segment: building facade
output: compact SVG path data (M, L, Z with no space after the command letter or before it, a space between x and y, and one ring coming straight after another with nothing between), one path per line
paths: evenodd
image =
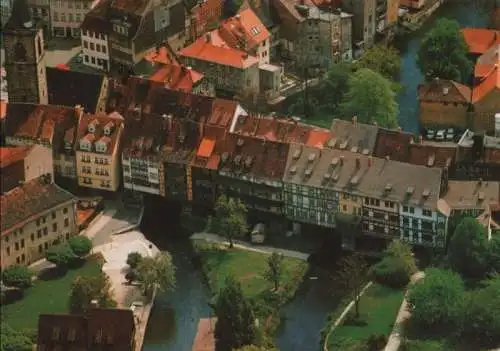
M195 0L190 3L194 3L192 7L187 9L188 11L188 22L187 31L190 42L193 42L205 33L214 29L218 26L222 19L224 0Z
M108 72L110 67L109 61L110 61L109 55L108 36L107 32L103 31L97 31L93 28L87 28L85 21L81 28L81 37L82 45L83 61L87 66Z
M7 267L15 264L28 265L44 257L47 249L51 246L66 241L72 236L77 234L76 219L76 197L55 185L49 177L42 177L32 180L9 191L1 196L1 212L2 216L1 237L1 266L2 270Z
M102 190L113 191L117 191L121 184L121 176L122 172L121 159L121 140L124 127L123 118L118 113L114 113L107 116L103 115L91 115L87 114L82 117L80 121L77 134L76 159L76 170L79 186Z
M343 3L343 9L347 12L353 15L352 22L353 20L353 43L356 49L360 50L371 47L374 43L376 33L377 17L376 19L377 0L345 0Z
M51 23L51 15L50 6L51 0L28 0L28 4L33 18L42 22L43 34L46 41L50 39L52 34Z
M99 0L56 0L50 2L51 16L51 31L53 37L58 37L79 38L81 33L80 27L87 13L95 6L99 3Z

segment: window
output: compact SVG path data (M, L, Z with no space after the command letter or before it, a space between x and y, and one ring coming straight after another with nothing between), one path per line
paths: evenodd
M56 212L52 212L51 215L53 220L54 219L56 218Z
M68 208L64 208L63 210L63 214L67 214L68 212Z
M32 242L33 241L35 240L35 236L33 232L30 236Z
M409 212L412 214L414 214L415 210L413 207L409 207Z
M65 13L61 13L60 16L60 20L61 22L65 22L66 20L66 18Z
M59 22L59 16L58 12L54 12L53 15L53 21L57 22L58 20Z
M96 57L91 57L91 61L93 65L94 64L96 63L95 58Z
M68 15L68 20L69 22L73 22L73 15L74 14L70 13ZM71 4L71 1L68 3Z
M38 252L41 253L43 252L43 248L41 244L38 246Z
M423 209L422 212L423 216L432 217L432 212L431 210Z
M9 237L7 236L5 236L5 240L4 238L5 242L9 242Z
M49 246L48 247L48 242L45 242L44 245L44 249L47 250Z
M89 46L90 44L90 50L94 50L95 48L94 43L92 42L90 42Z
M18 251L19 251L19 244L17 241L15 244L15 250Z
M24 262L26 261L25 254L22 254L21 257L21 262L25 263Z
M19 264L20 264L20 257L17 257L16 259L16 263Z
M25 247L25 243L24 239L21 239L21 248L24 248Z
M52 226L52 231L55 232L57 231L57 223L53 223Z
M48 228L46 227L44 228L43 229L43 235L46 236L48 235Z
M100 44L96 44L96 50L97 52L101 52L101 45Z
M403 206L403 212L408 212L408 206Z
M88 63L89 61L89 57L90 56L86 55L84 57L84 62Z
M80 23L81 21L81 14L77 13L79 14L76 14L76 22Z
M66 218L64 220L64 226L67 227L69 226L69 220L70 219Z
M102 53L106 54L107 52L106 46L104 44L102 47Z
M10 255L10 247L6 247L6 252L9 257Z
M40 229L38 230L37 231L37 238L41 238L42 234L42 230Z
M88 49L88 41L83 41L84 47L86 49Z

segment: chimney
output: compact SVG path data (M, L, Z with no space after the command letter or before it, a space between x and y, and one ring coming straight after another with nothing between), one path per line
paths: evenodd
M240 20L241 18L239 13L238 12L235 16L234 15L235 19Z
M210 33L206 33L205 37L206 41L206 43L211 43L211 35Z
M352 121L353 126L356 127L357 127L357 116L353 116Z
M90 308L97 308L99 307L98 302L98 300L94 299L92 300L91 300L90 304Z
M361 165L360 159L358 156L356 159L356 169L360 169Z

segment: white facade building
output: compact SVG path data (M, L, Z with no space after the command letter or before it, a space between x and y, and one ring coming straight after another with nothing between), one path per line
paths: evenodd
M87 29L81 28L81 43L83 58L83 63L88 66L97 69L105 71L109 71L109 56L108 35L105 33L101 33L95 32Z
M99 0L53 0L50 7L51 13L51 24L53 37L67 37L78 38L81 32L80 27L87 13L101 1Z

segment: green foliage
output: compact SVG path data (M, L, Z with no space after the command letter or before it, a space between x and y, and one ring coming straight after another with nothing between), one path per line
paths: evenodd
M92 248L92 242L88 237L80 235L76 236L73 236L69 241L69 245L74 254L79 257L83 257L89 254Z
M270 348L258 346L252 345L248 345L237 349L232 350L235 351L278 351L278 350L274 348Z
M349 89L342 102L340 108L344 117L347 118L357 117L358 122L370 124L376 122L383 127L393 128L397 125L398 107L392 87L391 82L378 73L369 69L363 68L351 75L348 82Z
M467 59L468 47L462 34L458 23L454 20L444 18L437 21L435 27L427 33L420 46L417 61L421 71L427 79L437 78L448 79L464 82L469 78L472 71L472 63Z
M116 302L112 299L111 285L109 278L105 273L101 272L95 276L78 276L73 282L71 289L69 304L69 308L72 313L82 313L88 309L92 300L97 300L99 307L112 307L116 306Z
M492 273L495 273L500 274L500 234L495 234L497 235L492 235L492 237L488 245L488 264Z
M137 278L143 285L143 289L145 296L151 298L155 287L165 291L171 290L175 289L176 281L176 268L173 263L172 258L169 252L164 251L153 257L144 257L139 263L136 270L137 274Z
M0 327L1 331L0 343L1 347L1 351L33 351L33 343L30 337L21 332L17 331L13 329L5 323L2 322Z
M456 228L450 241L448 249L448 258L452 268L463 276L467 278L475 279L484 277L487 266L487 235L483 226L477 222L474 218L467 217L460 222Z
M33 274L28 267L19 265L12 265L3 270L1 274L1 278L3 282L6 286L9 286L24 289L30 287L32 283L32 278Z
M255 343L256 336L255 317L250 302L244 297L240 283L236 281L233 277L228 277L225 282L225 286L220 292L215 305L215 313L217 317L217 322L215 327L216 351L227 351L247 345L251 345Z
M133 269L137 268L138 264L139 264L143 257L139 252L132 252L128 254L126 264L129 265L130 268Z
M359 296L364 286L368 279L368 267L362 256L358 254L353 254L353 255L345 257L341 260L337 277L340 287L350 294L355 302L355 316L359 317L360 313L359 308L360 296Z
M136 270L132 269L131 269L126 273L125 278L128 282L130 285L133 281L137 280L138 276Z
M461 334L467 339L476 342L481 342L482 346L489 347L494 347L500 345L500 276L496 276L490 280L486 281L484 287L471 292L464 313L464 319L465 323Z
M264 277L269 281L274 284L274 290L276 291L278 290L283 271L282 266L284 255L273 252L271 256L267 259L268 268L264 274Z
M383 350L385 346L387 343L387 338L384 334L378 335L374 334L369 337L366 343L366 347L368 351L378 351Z
M412 312L412 321L419 329L438 331L445 329L452 329L460 324L460 319L464 305L464 286L460 276L453 272L434 268L431 268L425 271L426 277L421 281L409 287L408 300L410 308Z
M400 240L395 239L391 242L385 252L386 257L387 256L396 258L402 261L405 267L405 270L409 276L410 276L417 272L418 270L414 256L410 246L406 243Z
M46 252L46 257L47 261L53 263L58 267L64 269L72 262L78 257L74 253L71 248L68 244L58 244L60 245L51 246Z
M372 267L373 280L382 285L393 288L401 288L407 285L410 280L410 276L409 276L403 261L397 258L389 256L384 258Z
M221 235L226 236L230 243L230 247L233 247L233 239L236 238L241 237L247 233L248 227L246 213L247 215L247 210L244 204L238 199L229 198L222 194L216 201L215 210L216 215L214 219L217 233Z
M380 44L378 44L366 50L360 58L355 64L356 69L367 68L379 73L387 79L395 81L399 80L401 65L401 56L397 49L393 47Z

